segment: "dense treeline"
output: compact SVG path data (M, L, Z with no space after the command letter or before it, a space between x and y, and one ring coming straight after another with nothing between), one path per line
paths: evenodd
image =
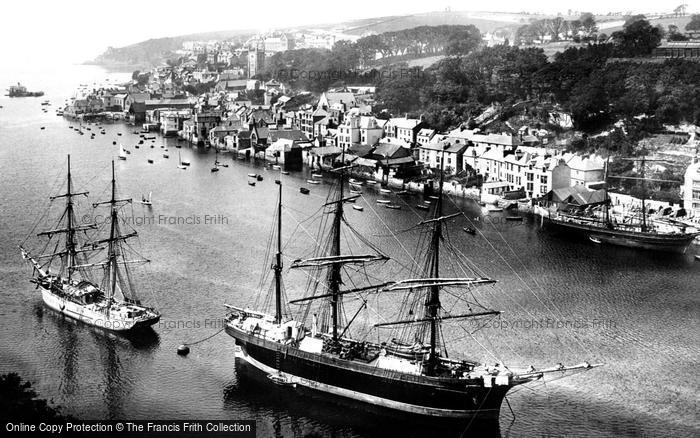
M517 44L531 44L536 40L542 42L546 37L550 37L550 41L559 41L563 35L565 37L571 36L576 40L589 41L604 40L607 36L596 34L598 29L593 14L586 12L581 15L579 19L573 20L566 20L560 17L533 20L529 24L521 26L516 30L515 39Z
M360 61L365 65L371 64L378 56L383 58L395 56L412 55L416 57L441 54L455 55L468 53L480 44L481 36L478 29L472 25L442 25L440 26L425 26L368 36L359 39L354 45L358 53Z
M498 102L505 108L525 102L535 111L547 104L556 104L572 114L576 128L588 132L597 132L620 120L625 120L645 131L655 130L663 123L677 123L683 121L700 123L700 63L680 60L668 60L662 63L648 62L647 55L660 43L662 31L641 17L632 17L621 31L612 35L612 44L590 44L584 47L572 48L558 54L552 62L548 62L541 49L531 48L522 49L506 46L486 47L466 55L449 57L420 73L421 80L383 81L378 84L378 100L381 106L389 112L423 114L435 128L445 129L473 118L489 105ZM634 118L643 114L650 116L642 121Z
M571 113L576 128L591 133L607 129L620 120L647 133L666 123L691 122L700 124L700 64L681 60L649 62L648 56L661 40L664 30L653 26L642 16L633 16L628 19L621 31L613 33L609 43L594 43L560 52L550 63L541 48L521 48L505 45L475 49L477 31L469 26L440 26L433 34L443 35L440 42L430 47L421 42L431 34L426 27L362 38L356 43L339 41L332 50L300 49L277 54L267 60L265 76L277 78L299 89L322 91L341 84L368 84L377 86L377 104L374 110L397 114L410 113L415 116L423 115L432 127L442 130L470 121L490 105L500 104L502 121L517 113L526 112L541 119L547 119L547 108L557 107ZM370 70L357 70L365 58L433 53L438 50L451 54L427 69L409 68L404 64L395 64ZM388 41L393 41L391 49L384 47Z
M369 70L366 68L378 59L398 57L406 59L442 54L459 56L469 53L480 45L481 35L474 26L443 25L445 26L425 26L363 37L354 43L343 40L337 42L332 50L318 49L298 49L278 53L267 59L262 78L274 78L285 82L296 88L314 91L321 91L336 83L375 84L380 81L382 75L396 76L400 73L390 74L384 69Z

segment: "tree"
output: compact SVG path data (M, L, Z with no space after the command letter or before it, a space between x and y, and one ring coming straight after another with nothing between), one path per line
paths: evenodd
M547 21L547 25L551 34L551 41L559 41L559 36L562 31L564 27L564 20L559 16L554 18Z
M688 31L696 31L700 30L700 14L693 14L689 23L685 26L685 30Z
M681 33L670 33L668 37L668 40L671 41L688 41L689 39L688 37Z
M612 36L617 47L618 55L622 57L632 57L650 54L654 48L660 44L663 35L660 29L651 25L646 19L640 19L634 18L640 16L636 16L628 19L624 26L622 31L614 32Z
M544 39L547 34L549 30L549 27L546 20L535 20L531 22L530 27L532 31L538 38L540 42L544 42Z
M449 37L444 51L446 55L453 56L466 55L475 49L481 42L481 36L478 30L472 26L473 29L467 29L463 31L455 33Z
M346 40L340 40L335 43L332 49L332 54L337 68L341 70L351 70L357 68L360 60L360 52L355 44Z
M0 421L4 424L11 422L29 421L60 422L64 422L73 419L60 413L60 409L52 407L47 400L38 398L37 394L32 388L31 382L23 382L20 376L15 373L11 373L0 376Z
M579 19L582 28L586 35L589 36L593 34L598 30L595 19L593 14L589 12L584 12Z
M646 20L646 19L645 15L641 14L638 14L634 15L630 15L625 17L625 22L623 25L623 29L627 28L636 22Z

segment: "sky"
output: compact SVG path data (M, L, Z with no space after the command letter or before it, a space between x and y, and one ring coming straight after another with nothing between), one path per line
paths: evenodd
M299 1L279 0L252 1L240 0L198 0L194 1L162 0L120 0L115 2L76 0L13 0L2 5L3 22L0 28L0 52L4 59L0 67L7 62L43 65L47 62L63 62L78 63L96 57L109 46L120 47L148 39L210 31L241 29L267 30L278 27L289 27L303 24L330 23L354 19L444 10L447 6L454 10L484 10L507 12L524 11L550 13L565 12L569 9L604 13L614 11L641 13L668 11L684 1L691 12L700 12L700 0L676 0L671 2L644 0L590 0L574 2L546 0L490 0L486 7L466 1L440 0L429 2L422 0L385 1L369 0L336 1L330 0L303 0Z

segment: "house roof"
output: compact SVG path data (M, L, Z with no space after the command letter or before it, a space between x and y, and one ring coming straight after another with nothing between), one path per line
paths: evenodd
M144 102L146 106L150 109L160 108L177 107L194 106L194 102L193 102L188 99L149 99Z
M355 97L353 93L347 92L326 92L325 95L328 102L329 106L333 106L335 104L342 103L350 106L354 106L355 102Z
M255 127L255 132L256 132L259 139L264 139L268 138L269 132L269 128L265 127Z
M604 170L604 165L603 161L592 157L588 157L579 155L574 155L567 161L567 165L573 170L586 171L593 171Z
M292 140L281 138L272 143L267 149L269 151L290 151L294 145L294 143Z
M402 157L410 155L410 150L404 147L397 143L380 143L376 148L372 154L373 158L379 158L381 159Z
M311 149L311 154L318 156L322 156L339 155L342 153L342 149L339 147L331 146L327 146L329 147L315 147Z
M409 156L405 157L392 158L385 160L380 160L381 164L389 165L390 166L395 165L408 164L415 163L415 161L412 156Z
M357 144L352 144L348 149L349 152L359 157L364 157L370 155L375 148L371 145Z
M288 129L283 130L270 130L268 136L269 140L274 142L279 139L286 139L292 141L303 142L307 142L308 140L305 134L301 131L297 129Z
M606 198L605 190L591 190L581 185L574 186L558 188L551 191L547 196L550 199L556 202L561 202L578 205L583 206L581 205L597 204L605 202Z
M474 142L492 144L508 146L513 146L515 143L515 137L511 135L503 134L473 134L469 139Z
M448 153L457 153L455 154L463 153L468 146L465 144L454 143L443 141L438 142L432 142L420 145L419 149L441 151L445 151ZM446 150L445 148L446 144L448 146Z
M416 127L422 121L418 119L412 119L403 117L405 118L393 118L389 120L389 125L399 128L406 129L412 129Z
M498 147L494 147L485 152L482 156L482 158L495 160L502 161L504 157L504 151L503 149Z

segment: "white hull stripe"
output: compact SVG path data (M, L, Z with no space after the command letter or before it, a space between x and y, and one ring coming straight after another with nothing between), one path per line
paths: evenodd
M265 373L279 375L285 378L287 382L293 383L313 389L318 390L391 409L417 414L435 417L452 418L464 418L476 415L484 416L490 414L498 415L499 411L490 409L478 410L456 410L426 407L397 401L371 395L339 387L318 382L300 377L287 373L279 371L258 361L243 351L236 352L236 356L244 360Z

